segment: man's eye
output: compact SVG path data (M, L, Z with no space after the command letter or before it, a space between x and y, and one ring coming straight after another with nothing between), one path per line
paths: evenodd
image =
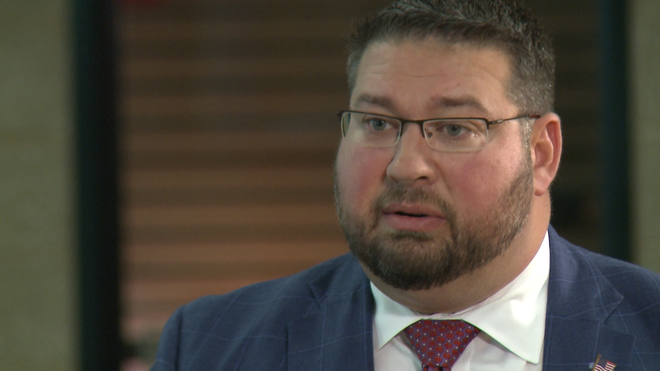
M452 124L444 126L444 130L447 135L452 136L458 136L466 134L468 130L465 126L455 124Z
M367 124L370 128L374 130L381 131L387 129L389 125L389 123L385 120L377 118L372 118L367 120Z

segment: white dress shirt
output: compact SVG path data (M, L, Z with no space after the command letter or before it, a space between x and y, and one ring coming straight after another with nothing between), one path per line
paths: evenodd
M375 371L421 371L421 363L402 330L421 319L458 319L463 320L479 328L481 332L468 346L453 366L451 371L538 371L542 369L543 346L549 270L549 245L547 233L535 257L519 276L495 294L477 305L455 313L441 313L430 315L422 315L392 300L371 284L371 288L375 301L375 310L373 327Z

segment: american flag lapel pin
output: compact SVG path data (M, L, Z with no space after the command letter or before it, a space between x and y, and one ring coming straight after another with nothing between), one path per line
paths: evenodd
M608 360L604 359L601 360L601 355L599 354L591 369L593 371L613 371L617 365L612 362Z

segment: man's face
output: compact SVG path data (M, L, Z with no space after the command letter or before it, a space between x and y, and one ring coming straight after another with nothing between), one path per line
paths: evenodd
M351 250L371 273L392 287L405 290L417 290L440 286L487 264L506 250L525 225L533 194L533 176L530 153L523 148L519 121L510 121L490 127L489 142L480 152L462 153L447 153L435 151L428 146L418 125L405 125L400 141L395 147L380 148L358 146L343 139L339 149L336 164L336 202L341 225ZM483 117L491 120L518 116L518 110L508 97L506 90L510 75L509 58L501 50L461 44L448 45L433 39L420 41L408 40L392 42L377 42L367 48L359 65L356 84L351 96L350 109L398 117L412 120L453 117Z

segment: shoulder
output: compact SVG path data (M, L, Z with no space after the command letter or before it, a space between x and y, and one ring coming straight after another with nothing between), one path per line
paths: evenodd
M155 370L178 369L185 365L191 369L210 369L211 365L216 369L223 369L241 362L259 362L265 359L274 364L280 364L287 348L287 324L320 310L325 300L341 300L342 295L363 291L368 281L356 259L350 254L346 254L291 276L248 286L226 294L203 297L177 309L164 327L159 344ZM260 354L263 359L253 360L243 357L244 354Z
M607 281L621 296L621 301L612 317L624 317L627 321L636 323L640 328L656 322L660 315L660 275L637 265L615 259L588 251L584 250L582 252L585 257L592 265L595 271Z
M550 281L554 288L580 287L581 295L595 294L605 295L609 292L615 292L621 299L618 309L619 313L625 316L626 312L641 315L645 312L655 316L660 315L660 275L656 273L631 263L622 261L593 252L572 244L559 236L554 231L550 229L551 266Z
M564 277L581 276L579 277L592 276L596 276L604 278L619 288L625 289L640 284L647 289L660 292L660 274L651 271L634 264L616 259L597 253L588 250L573 244L562 238L554 231L550 229L551 263L555 263L553 268Z
M254 284L247 286L226 294L202 297L180 308L183 315L199 322L207 322L215 320L221 316L227 320L232 317L246 317L252 313L262 313L266 310L271 313L285 313L290 317L301 315L325 295L331 295L355 288L362 284L364 275L357 261L352 254L345 254L293 275L286 277Z

